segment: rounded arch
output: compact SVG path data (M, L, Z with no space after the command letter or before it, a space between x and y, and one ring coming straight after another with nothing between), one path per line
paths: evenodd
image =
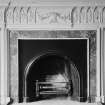
M38 56L36 56L31 59L27 65L25 69L23 83L24 87L23 85L23 91L24 101L26 102L29 98L29 96L27 94L27 89L28 91L27 84L27 79L29 75L30 69L33 67L31 66L37 64L40 60L45 59L52 56L53 57L57 57L59 59L65 60L63 61L68 63L70 68L69 73L70 75L71 73L71 78L69 75L69 79L71 79L73 84L73 93L71 97L74 99L76 99L80 98L80 76L78 71L75 65L70 59L70 57L66 56L63 54L56 52L48 52L46 53L41 54Z

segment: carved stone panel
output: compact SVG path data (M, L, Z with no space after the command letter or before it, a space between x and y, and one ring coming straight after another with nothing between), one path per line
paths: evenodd
M37 19L36 23L39 24L71 24L71 21L69 9L65 8L38 8L36 12L36 21Z

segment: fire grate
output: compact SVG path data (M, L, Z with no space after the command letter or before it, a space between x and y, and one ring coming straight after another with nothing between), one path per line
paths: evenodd
M36 81L36 97L39 97L41 95L53 95L51 94L60 95L66 95L71 96L72 94L72 81L66 82L39 82L37 79Z

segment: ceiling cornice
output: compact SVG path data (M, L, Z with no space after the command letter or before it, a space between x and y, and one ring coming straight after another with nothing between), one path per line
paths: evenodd
M87 5L91 6L89 5L93 6L91 5L95 6L99 5L98 6L100 5L105 6L105 0L0 0L0 6L8 6L9 2L11 2L11 6L39 6L37 5L42 6L78 6L76 5L80 6L78 5L83 6L81 5L86 6L84 5L89 6Z

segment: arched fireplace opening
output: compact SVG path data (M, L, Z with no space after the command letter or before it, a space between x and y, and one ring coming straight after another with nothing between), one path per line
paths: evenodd
M36 58L36 57L34 58L28 63L24 73L24 78L23 82L24 86L23 87L24 101L29 102L41 100L46 99L60 98L65 99L69 98L72 99L78 100L80 97L80 78L79 73L74 63L70 59L69 57L65 56L55 53L46 53Z

